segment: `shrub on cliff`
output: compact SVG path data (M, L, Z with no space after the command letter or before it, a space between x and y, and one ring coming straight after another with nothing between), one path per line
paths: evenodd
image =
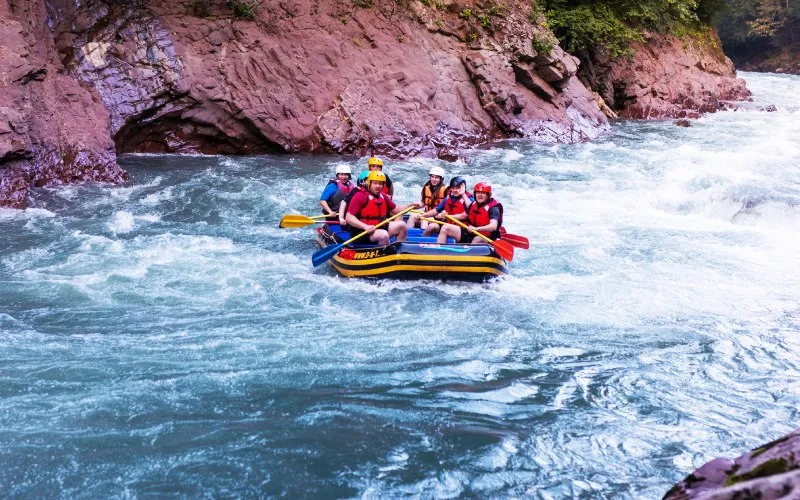
M232 12L236 18L247 20L254 20L261 3L260 0L230 0L225 4L234 11Z
M628 55L630 42L641 38L642 31L681 33L689 31L697 31L707 23L714 11L722 7L721 0L544 0L539 0L533 7L543 12L550 27L568 52L590 51L599 46L603 47L615 56Z
M796 52L800 43L800 2L781 0L727 0L727 8L713 18L724 46L735 59L746 60L753 56L766 57L768 53L784 47L792 49Z

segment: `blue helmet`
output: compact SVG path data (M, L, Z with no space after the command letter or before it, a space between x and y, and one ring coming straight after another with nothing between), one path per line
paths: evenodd
M462 185L462 184L466 186L466 182L464 178L460 176L457 176L452 178L449 184L449 187L452 188Z

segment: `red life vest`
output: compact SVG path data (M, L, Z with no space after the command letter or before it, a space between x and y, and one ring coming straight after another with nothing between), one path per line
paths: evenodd
M450 215L454 215L462 213L466 211L464 204L463 197L459 196L454 202L452 196L448 196L445 202L444 210ZM468 198L472 195L468 192L465 192L466 195Z
M494 240L499 239L501 235L500 228L502 226L503 214L503 205L494 199L490 199L486 204L480 206L477 201L472 204L469 210L468 217L470 225L477 227L485 226L491 222L489 211L494 207L497 206L499 210L500 216L497 229L491 232L485 231L480 231L480 233Z
M385 195L381 194L378 198L371 194L367 194L368 199L358 214L355 214L358 219L365 224L371 225L375 225L386 219L388 212L388 204Z
M446 194L447 187L442 183L435 189L429 181L423 186L422 193L422 201L425 206L425 211L429 211L437 207L441 202Z

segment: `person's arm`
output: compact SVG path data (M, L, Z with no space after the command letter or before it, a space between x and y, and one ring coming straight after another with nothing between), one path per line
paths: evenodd
M468 212L470 207L471 207L472 203L474 203L474 199L472 196L468 196L466 192L466 190L462 195L463 205L465 209L465 212Z
M420 202L413 202L408 204L402 205L396 205L392 200L387 200L389 204L388 206L390 209L389 214L394 215L407 209L410 207L419 208L425 205Z
M325 188L322 193L320 197L320 204L325 214L330 215L336 215L334 211L330 207L327 202L336 192L338 190L338 186L334 183L329 183Z
M437 216L443 212L445 208L447 198L445 197L435 208L422 215L425 217L432 217Z
M340 225L344 226L346 223L346 210L348 203L344 199L340 204L340 206L338 216L339 221Z

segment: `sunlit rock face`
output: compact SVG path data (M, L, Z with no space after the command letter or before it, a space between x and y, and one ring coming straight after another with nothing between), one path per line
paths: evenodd
M643 42L635 42L631 45L635 54L631 57L612 58L599 51L593 65L585 64L580 75L603 96L605 101L623 117L643 119L662 118L690 118L729 107L728 101L746 100L750 94L743 79L738 79L732 63L722 52L720 43L715 34L710 32L705 39L678 38L670 35L653 35Z
M77 8L66 2L54 9L54 29L65 64L83 81L98 90L111 118L111 127L119 151L199 151L211 153L255 153L275 151L323 151L409 155L449 155L456 149L502 137L528 137L550 142L573 142L595 138L609 125L591 95L576 78L577 60L557 48L544 55L534 51L532 43L540 28L528 20L530 5L518 1L493 18L491 28L478 26L457 11L427 7L415 1L403 6L393 1L378 1L368 8L311 0L262 4L253 21L237 19L223 2L204 2L199 14L197 1L132 3L88 2Z

